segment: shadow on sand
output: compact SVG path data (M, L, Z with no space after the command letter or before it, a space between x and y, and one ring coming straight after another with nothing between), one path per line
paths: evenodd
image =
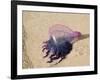
M79 39L79 40L83 40L84 39L89 38L89 34L83 34Z

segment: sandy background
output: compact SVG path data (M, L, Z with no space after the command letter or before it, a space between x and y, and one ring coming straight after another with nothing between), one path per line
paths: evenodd
M55 63L46 63L48 59L49 58L45 58L45 60L43 57L45 53L42 52L42 47L41 49L42 43L43 41L48 40L48 31L49 27L53 25L58 23L66 25L70 27L71 29L79 31L83 34L89 34L89 25L90 27L89 20L89 14L83 14L67 13L61 13L45 12L41 12L27 11L23 11L23 43L22 41L23 45L22 65L23 69L30 68L38 68L55 67L59 67L76 66L85 66L90 64L90 60L89 41L89 37L84 39L77 42L73 45L73 49L69 55L68 55L66 59L65 59L60 63L56 65L52 65Z

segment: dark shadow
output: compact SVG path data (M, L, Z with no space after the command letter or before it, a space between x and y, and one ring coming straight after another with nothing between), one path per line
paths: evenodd
M89 38L89 34L83 34L79 39L79 40L83 40L84 39Z

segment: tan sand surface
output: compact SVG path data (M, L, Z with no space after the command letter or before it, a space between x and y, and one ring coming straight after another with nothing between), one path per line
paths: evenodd
M50 27L55 24L60 23L58 24L63 24L70 27L71 29L79 31L83 34L85 34L89 35L90 31L89 30L90 23L89 16L90 18L89 14L83 14L67 13L62 13L46 12L41 12L27 11L23 11L23 42L23 47L22 64L23 69L30 68L38 68L55 67L60 67L77 66L85 66L90 64L90 56L89 37L84 39L80 40L73 45L73 49L69 55L68 55L66 59L65 59L60 63L56 65L52 65L56 62L49 64L51 63L47 63L48 59L49 58L45 58L45 60L43 57L45 53L42 52L42 42L46 40L48 40L48 31L49 27Z

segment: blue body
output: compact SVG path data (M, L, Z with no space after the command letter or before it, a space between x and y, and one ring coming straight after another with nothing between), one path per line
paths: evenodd
M63 37L56 39L56 44L52 37L45 43L47 45L43 48L46 49L47 49L46 56L44 57L47 57L51 51L52 53L53 54L49 57L50 59L50 61L48 61L49 63L54 62L52 61L60 58L62 59L58 62L61 62L66 56L67 55L69 54L72 49L72 45L67 39Z

